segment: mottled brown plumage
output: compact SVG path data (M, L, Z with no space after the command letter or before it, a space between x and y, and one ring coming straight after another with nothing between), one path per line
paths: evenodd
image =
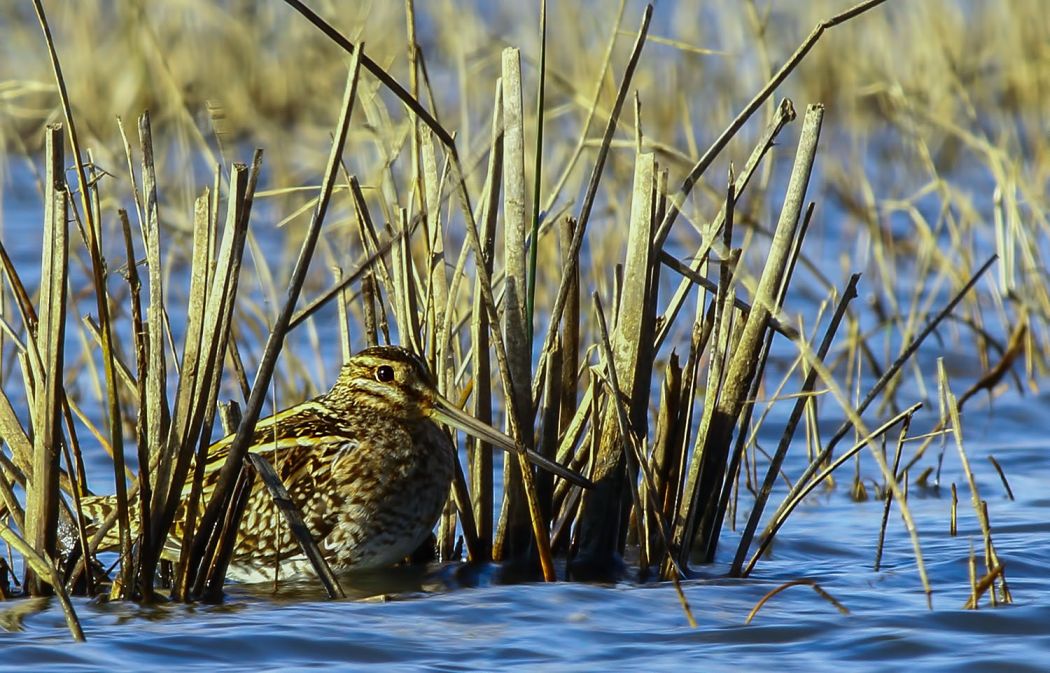
M512 439L462 412L438 394L424 361L403 348L386 346L367 349L349 359L330 392L259 421L249 450L267 457L280 477L333 568L373 568L393 564L413 552L431 532L448 497L454 466L454 445L435 419L511 451L520 450ZM273 578L276 568L282 576L309 570L309 566L265 488L256 485L247 503L229 576L241 579ZM210 446L204 476L205 501L211 494L233 438L232 434ZM113 496L85 499L85 512L96 522L116 505ZM177 556L186 513L181 506L168 542L168 555ZM576 483L587 484L585 479L528 451L528 458ZM109 546L118 543L114 533Z

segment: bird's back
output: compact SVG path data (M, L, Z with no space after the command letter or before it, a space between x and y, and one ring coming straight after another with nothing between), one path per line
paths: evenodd
M397 420L367 405L342 404L336 409L325 395L259 421L248 449L265 457L275 469L328 560L336 568L388 566L414 551L431 531L448 496L453 470L453 447L446 434L427 418ZM266 489L256 482L243 515L229 575L239 579L271 579L278 567L281 576L304 569L298 545ZM203 481L204 503L210 498L233 439L231 434L210 446ZM191 482L187 482L165 549L165 557L176 558L182 541ZM83 511L96 526L116 508L115 496L85 498ZM101 549L116 549L120 543L115 525L105 536ZM137 534L138 507L132 503L132 535Z

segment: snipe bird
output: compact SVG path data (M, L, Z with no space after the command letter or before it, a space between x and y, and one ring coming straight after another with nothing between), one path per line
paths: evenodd
M454 445L438 421L513 453L524 450L512 438L463 412L438 393L426 364L410 351L394 346L379 346L360 351L345 364L329 392L258 421L249 451L261 454L274 466L331 566L336 569L365 569L392 565L415 551L432 531L449 495L454 467ZM311 569L266 489L257 483L246 505L229 573L231 578L249 581L274 578L275 568L282 577ZM209 499L233 439L231 434L209 447L204 478L204 500ZM591 485L584 477L531 451L524 451L532 462L578 485ZM92 521L101 521L116 505L114 496L85 498L84 511ZM184 502L180 507L164 555L177 559L186 515ZM114 530L100 548L116 548L119 543Z

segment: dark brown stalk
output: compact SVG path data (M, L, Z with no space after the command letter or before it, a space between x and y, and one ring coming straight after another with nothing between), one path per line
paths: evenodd
M559 418L561 423L559 429L563 434L570 425L578 403L576 399L578 380L580 324L580 285L578 260L571 264L568 256L570 251L576 223L571 217L567 216L561 220L559 228L559 238L563 269L568 276L569 285L559 335L562 350L561 393Z
M817 371L811 368L801 388L800 393L789 417L777 448L772 457L765 478L742 534L733 563L729 572L730 576L739 576L746 556L765 507L783 463L798 423L801 419L808 401L808 395L814 388L817 378ZM817 357L821 359L825 358L847 308L849 304L856 296L856 285L859 280L859 274L854 274L845 288L817 351Z
M681 442L681 429L675 421L679 417L682 388L682 370L676 353L672 350L666 365L657 414L652 453L650 459L651 470L653 477L653 495L658 505L658 511L664 516L665 520L669 519L671 510L666 504L671 493L671 485L676 482L672 450ZM652 564L655 559L662 557L666 550L659 546L659 539L650 525L646 525L650 533L642 540L648 547L647 556ZM648 509L644 515L647 519L655 514Z
M971 278L938 313L931 317L924 327L900 353L879 379L870 389L855 411L858 416L863 413L901 368L919 348L924 341L953 310L997 259L998 255L992 255L975 273ZM773 524L781 518L783 507L813 476L830 457L836 445L854 426L848 418L840 426L819 455L796 480L792 494L785 500L764 529L761 537L765 539L775 534Z
M502 93L501 80L497 80L490 141L491 148L486 175L483 215L480 224L481 256L475 258L475 265L481 265L487 278L492 275L495 235L502 180L503 148ZM474 379L473 412L475 417L486 423L491 423L493 418L489 329L489 317L483 302L480 272L475 281L472 305L471 340L472 345L471 364ZM482 546L479 562L491 560L493 540L493 448L472 437L468 442L468 450L472 505L479 538Z
M127 264L127 279L130 290L130 303L134 348L136 356L136 400L138 408L136 419L137 454L140 465L139 512L139 528L142 550L150 548L149 537L151 484L149 477L148 411L146 401L147 351L140 299L141 285L131 235L131 229L126 210L120 209L118 213L124 239ZM132 558L129 505L125 472L124 446L114 446L113 454L121 561L120 578L118 584L123 598L134 592L136 575L138 590L143 600L149 602L153 600L153 577L144 578L141 572L133 572L136 565L141 569L141 553L137 562Z
M871 442L880 437L894 426L915 413L923 406L921 402L913 405L888 420L870 433L865 429L863 438L852 447L829 464L821 462L821 470L810 480L793 490L788 495L767 526L775 535L787 520L790 514L807 495L843 464ZM774 539L771 535L762 538L757 548L739 574L745 578L750 575L758 561L766 551ZM919 559L921 573L921 559L921 555Z
M893 492L887 488L884 494L884 505L877 543L873 569L876 573L880 571L886 531L893 499ZM909 432L912 416L908 416L901 425L893 461L893 472L896 474L900 464L904 443Z
M199 599L205 602L216 603L221 602L226 574L233 555L242 516L253 489L255 472L245 466L238 475L234 484L229 505L224 514L222 525L215 533L210 542L215 545L207 556L208 564L206 568L201 574L203 584Z
M261 454L249 453L247 459L270 493L274 503L283 515L292 533L320 580L330 599L345 598L344 592L308 528L299 509L295 504L280 478L270 463Z
M548 366L551 370L546 377L546 387L541 417L541 427L537 451L553 461L556 457L558 442L558 417L561 398L561 362L562 358L560 342L556 340L553 351L548 359ZM540 469L536 475L537 494L546 524L549 528L553 515L553 497L554 493L553 474Z

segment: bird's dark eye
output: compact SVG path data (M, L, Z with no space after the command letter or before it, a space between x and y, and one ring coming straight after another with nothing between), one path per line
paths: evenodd
M386 365L381 365L375 369L375 377L378 382L392 382L395 378L395 372L392 366Z

